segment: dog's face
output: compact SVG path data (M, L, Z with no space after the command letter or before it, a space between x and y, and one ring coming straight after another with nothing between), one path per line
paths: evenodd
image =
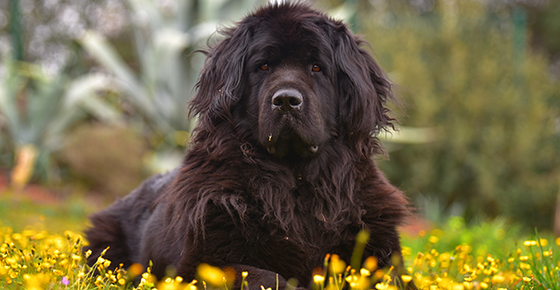
M245 68L245 87L239 108L242 119L251 119L256 126L254 133L259 144L267 149L269 153L277 157L283 157L290 154L294 154L300 157L314 156L336 131L338 108L337 93L332 66L332 48L323 38L312 32L300 22L295 22L291 19L285 20L265 17L254 33Z
M362 41L354 37L341 22L333 20L303 5L286 4L266 7L248 16L235 27L224 31L226 38L208 52L207 62L198 82L199 92L193 100L191 110L200 115L202 128L211 128L224 121L232 123L255 143L277 158L293 157L310 158L318 154L335 138L343 139L355 145L362 139L369 139L377 131L391 125L391 118L386 115L385 101L391 97L390 85L383 72L367 52L360 48Z

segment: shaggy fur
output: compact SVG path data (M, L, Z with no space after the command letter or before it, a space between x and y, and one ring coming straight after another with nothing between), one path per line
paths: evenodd
M400 270L401 251L397 227L408 213L408 203L403 193L389 183L372 158L383 151L375 136L379 131L394 126L385 103L392 98L391 86L384 72L362 46L365 42L353 35L342 22L333 20L303 4L269 5L246 17L234 27L221 31L225 38L206 52L207 58L198 83L198 91L191 103L191 113L200 117L187 155L179 169L149 179L127 197L91 217L93 227L86 232L93 254L88 261L93 264L103 249L110 246L106 256L114 265L140 263L145 266L153 260L153 273L162 278L170 267L187 280L194 278L197 265L203 262L222 267L231 266L238 274L247 269L250 289L276 286L276 272L280 275L280 287L284 287L288 278L296 278L303 287L309 286L313 268L321 267L326 253L334 253L349 262L358 232L366 228L372 234L363 257L376 256L381 267L394 265Z

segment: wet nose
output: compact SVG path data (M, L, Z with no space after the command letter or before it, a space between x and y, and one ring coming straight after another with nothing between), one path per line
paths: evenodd
M273 109L279 109L283 111L289 111L301 108L303 101L302 96L300 92L294 89L283 89L278 91L273 95L272 100L272 105Z

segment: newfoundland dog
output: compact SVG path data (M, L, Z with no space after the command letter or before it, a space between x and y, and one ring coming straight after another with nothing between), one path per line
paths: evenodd
M105 248L110 247L105 255L114 265L140 263L145 267L152 261L152 272L161 279L170 268L187 281L195 277L197 264L206 263L221 267L232 267L237 273L235 288L240 286L239 276L242 271L248 271L249 288L275 287L278 273L278 287L283 288L288 278L296 278L303 287L310 287L313 269L322 266L326 255L333 252L349 263L359 231L366 230L372 234L364 250L364 257L375 256L380 267L395 266L394 274L403 271L398 227L409 212L409 205L403 193L391 185L372 159L384 151L375 134L394 125L387 104L392 98L391 85L384 72L363 46L366 42L352 34L341 21L334 20L302 3L269 4L247 16L234 27L223 30L224 39L205 52L207 58L197 84L197 92L190 105L191 114L198 116L198 123L182 165L174 171L150 178L129 195L91 217L92 226L86 233L92 254L87 261L92 265Z

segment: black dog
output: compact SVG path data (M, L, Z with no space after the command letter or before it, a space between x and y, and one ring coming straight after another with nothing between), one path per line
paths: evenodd
M246 17L235 27L223 31L224 39L206 52L207 58L198 83L198 91L191 104L191 113L199 116L199 122L182 166L175 171L149 179L129 195L91 218L94 227L86 231L92 253L89 264L95 262L101 251L110 245L106 256L114 265L140 263L145 266L153 260L153 273L162 278L169 266L186 280L193 279L197 265L202 262L221 267L231 266L239 273L249 269L249 288L276 287L276 272L280 275L280 287L286 286L286 278L295 277L303 287L309 286L313 269L322 266L326 253L335 253L349 262L358 232L366 228L372 234L363 257L374 255L382 268L396 261L402 261L397 227L409 212L409 205L403 193L389 183L373 161L373 156L383 152L375 134L394 125L386 104L392 97L391 86L384 72L362 46L365 42L354 36L342 22L333 20L303 4L268 5Z

